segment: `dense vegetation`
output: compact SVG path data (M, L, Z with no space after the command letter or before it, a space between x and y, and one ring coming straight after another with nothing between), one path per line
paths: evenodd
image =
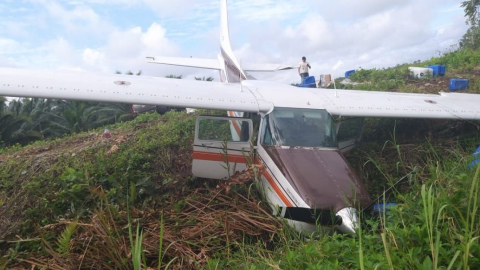
M362 215L362 225L356 237L328 233L307 237L296 233L270 215L252 180L257 171L255 167L224 182L193 178L190 173L192 144L195 116L173 111L162 116L155 114L143 114L131 121L119 123L131 119L130 105L120 105L37 99L23 99L7 103L0 97L0 225L0 268L61 269L69 268L118 269L166 268L253 269L480 269L479 221L480 166L472 166L472 153L480 141L479 122L394 119L366 119L363 143L346 157L366 184L373 198L379 196L379 201L396 202L397 206L373 216ZM407 64L380 70L359 70L350 78L356 85L336 83L339 87L349 88L430 93L448 89L447 79L451 77L471 78L470 92L480 93L480 53L475 45L478 40L467 33L459 48L452 49L437 57L413 65L445 64L447 68L447 76L421 80L410 78L407 72ZM473 31L478 27L477 9L480 0L463 2ZM382 197L383 192L404 175L408 175L407 180ZM113 138L102 138L103 128L108 123Z
M416 167L416 173L386 196L386 201L396 201L398 206L376 218L366 217L358 237L335 234L318 237L308 242L269 214L255 190L251 171L232 179L235 185L197 179L190 177L191 147L195 116L173 111L163 116L152 114L139 115L134 121L110 126L112 138L104 139L100 129L47 142L40 141L30 146L5 148L0 153L0 234L1 266L64 268L110 268L133 269L135 264L176 268L207 268L290 269L295 268L320 269L352 269L365 268L432 269L436 266L479 268L478 217L479 178L477 170L468 169L473 149L480 139L477 131L471 130L462 122L413 123L409 121L368 121L365 142L347 158L367 184L373 198ZM408 135L412 129L424 124L414 137ZM433 140L425 141L422 136L433 131ZM463 132L454 132L458 127L460 123Z

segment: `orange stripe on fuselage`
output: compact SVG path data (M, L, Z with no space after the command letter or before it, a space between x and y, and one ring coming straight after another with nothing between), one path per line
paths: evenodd
M198 151L194 151L193 154L193 159L203 160L212 161L216 161L225 162L225 155L218 153L206 152ZM237 163L244 163L246 164L247 162L245 157L241 155L235 155L229 154L227 155L228 159L228 162Z
M274 179L263 165L257 157L255 161L256 164L261 166L262 168L262 173L263 175L272 187L275 192L287 207L292 207L294 206L287 197L282 191L277 184L276 184Z
M263 165L257 157L255 160L256 164L261 166L262 170L261 170L263 175L272 187L274 191L287 207L292 207L294 206L276 183L274 179ZM193 151L193 159L210 161L225 162L225 155L218 153L207 152L197 151ZM235 163L247 163L246 158L241 155L236 155L228 154L228 161Z

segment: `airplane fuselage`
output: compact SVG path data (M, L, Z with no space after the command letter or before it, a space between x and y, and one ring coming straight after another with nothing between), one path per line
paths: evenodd
M250 145L252 125L247 118L240 118L231 111L228 118L200 117L197 121L193 161L193 174L200 177L221 179L247 167L247 160L244 156L254 151L254 163L259 165L261 173L257 177L261 189L272 209L272 213L276 216L284 218L298 230L310 232L316 231L317 225L333 226L344 232L354 233L354 228L342 228L346 217L341 217L337 214L345 208L350 212L368 205L370 201L367 191L339 150L332 118L325 110L319 110L292 108L276 108L269 114L261 117L257 134L256 146L252 150Z

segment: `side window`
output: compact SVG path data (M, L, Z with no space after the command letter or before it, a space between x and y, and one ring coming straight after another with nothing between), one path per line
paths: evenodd
M248 142L250 133L249 126L249 122L244 120L213 119L209 118L203 118L199 120L198 135L198 139L206 141L219 141L242 142ZM241 136L232 136L232 132L236 132Z
M363 130L363 123L364 119L362 118L350 118L352 119L347 119L342 121L337 124L337 140L340 142L358 138L359 137L360 137Z

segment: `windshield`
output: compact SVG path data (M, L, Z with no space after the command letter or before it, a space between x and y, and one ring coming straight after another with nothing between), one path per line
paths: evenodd
M338 147L333 125L333 121L329 113L325 110L302 109L290 108L275 108L272 113L266 116L263 122L262 129L263 131L262 144L266 145L285 146L312 147Z

